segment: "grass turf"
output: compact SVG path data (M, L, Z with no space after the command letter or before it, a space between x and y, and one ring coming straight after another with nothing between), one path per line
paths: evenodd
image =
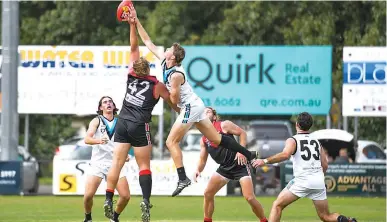
M0 202L1 216L0 221L5 222L37 221L64 222L78 222L83 221L83 203L82 196L0 196ZM154 206L151 211L152 217L152 221L163 221L198 222L203 221L202 205L203 197L166 197L154 196L151 200ZM386 198L365 198L343 197L329 197L330 210L342 213L343 215L355 217L361 222L370 221L378 222L386 221ZM257 221L243 197L216 197L215 202L215 212L213 218L214 221L222 222L231 221ZM309 199L302 199L285 209L282 216L282 221L290 222L319 221L312 203ZM131 199L125 211L121 214L120 221L125 222L140 221L140 210L139 205L141 198L137 196ZM103 196L98 196L94 199L93 218L93 222L109 221L103 215L102 207L104 198ZM275 197L257 197L264 207L267 217Z

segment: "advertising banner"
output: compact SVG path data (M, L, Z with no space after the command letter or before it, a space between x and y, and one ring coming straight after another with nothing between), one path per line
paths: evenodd
M387 85L386 81L387 65L387 47L344 47L343 52L343 71L342 104L343 116L387 116Z
M20 161L0 161L0 195L19 195L22 191L22 162Z
M89 161L54 160L53 171L53 195L83 195L85 190L85 184L88 171L90 168ZM152 184L152 195L163 195L170 196L177 186L178 176L175 166L172 160L151 160ZM194 173L196 169L196 165L197 161L186 163L185 168L187 175L192 179L192 185L184 189L180 195L181 196L192 196L203 195L208 182L213 173L215 172L218 166L218 165L210 159L196 184L191 177ZM141 195L142 193L139 183L139 170L135 160L132 159L125 164L126 174L131 194L136 195ZM97 191L97 195L104 195L106 188L106 182L104 179ZM226 185L216 194L219 196L225 196L227 193Z
M332 46L185 46L186 56L183 62L191 85L196 93L202 98L206 105L219 109L219 113L241 115L245 114L262 115L290 115L305 111L315 115L328 115L331 104L332 64Z
M39 114L70 114L87 115L96 114L97 109L96 105L101 97L106 95L112 97L119 109L125 96L127 75L129 70L128 66L130 61L130 46L19 46L19 50L21 62L18 70L19 74L18 83L18 109L19 113ZM140 48L140 56L144 56L150 63L150 73L162 81L161 65L159 60L144 46ZM163 111L163 101L161 99L154 109L152 115L160 115ZM163 47L159 47L159 51L163 51Z
M325 175L325 182L327 190L327 194L340 195L365 196L386 196L386 164L337 164L331 163ZM286 163L281 166L281 185L283 189L293 177L293 172L292 163Z

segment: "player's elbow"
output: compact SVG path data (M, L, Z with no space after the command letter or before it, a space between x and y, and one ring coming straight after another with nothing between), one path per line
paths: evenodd
M87 136L84 138L84 143L90 145L91 145L91 138Z
M288 160L291 156L291 154L287 152L283 152L282 155L284 159L284 160Z
M239 135L240 139L242 139L246 140L247 139L247 135L246 131L245 131L242 129L241 128Z

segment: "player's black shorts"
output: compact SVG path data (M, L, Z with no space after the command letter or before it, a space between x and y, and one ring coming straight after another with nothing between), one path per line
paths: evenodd
M151 139L150 128L149 123L136 123L126 119L118 118L117 123L115 130L114 137L114 142L123 143L130 143L132 146L137 147L151 145Z
M216 172L220 174L222 176L230 180L237 180L239 181L242 177L251 176L250 171L250 169L246 166L236 165L238 166L230 167L224 167L220 166L217 170Z

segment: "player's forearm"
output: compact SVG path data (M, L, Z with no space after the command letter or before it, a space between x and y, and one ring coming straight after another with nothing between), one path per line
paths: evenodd
M179 92L177 90L173 89L172 88L170 95L170 99L173 104L178 104L179 102Z
M206 163L205 161L201 160L200 159L197 167L197 171L200 172L202 172L204 170Z
M138 40L136 32L136 28L135 24L130 24L130 40L129 40L131 48L131 51L135 51L137 49L138 45Z
M100 144L100 139L96 139L88 136L86 136L84 140L85 144L92 145Z
M241 134L239 138L239 142L241 146L246 147L247 141L247 136L246 132L245 132L241 133Z
M286 160L290 158L289 157L286 153L280 152L282 153L279 153L275 155L268 158L266 159L268 160L267 163L269 164L278 163Z
M137 22L137 29L141 39L147 47L148 45L151 41L151 40L149 36L143 27L140 21L138 19Z
M172 103L173 102L169 99L167 102L170 107L178 113L180 113L180 109L176 104Z

